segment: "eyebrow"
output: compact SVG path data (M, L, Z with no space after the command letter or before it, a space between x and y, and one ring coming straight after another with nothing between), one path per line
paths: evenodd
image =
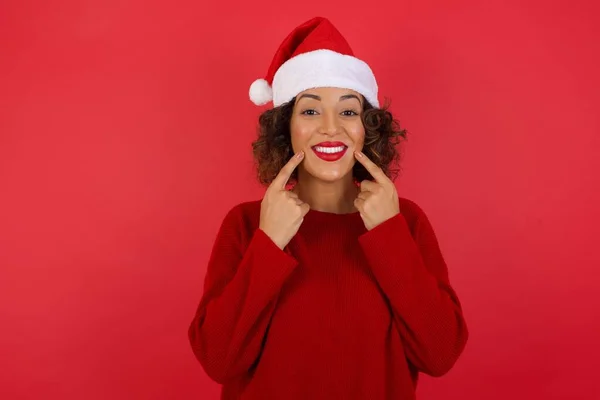
M357 96L353 94L348 94L340 97L340 101L348 99L354 98L358 100L361 105L362 103L358 96Z
M298 98L298 101L303 98L311 98L316 100L321 101L321 97L317 95L307 93L302 95ZM358 96L357 96L353 94L349 94L341 96L339 100L341 101L349 99L354 98L358 100L361 105L362 103Z

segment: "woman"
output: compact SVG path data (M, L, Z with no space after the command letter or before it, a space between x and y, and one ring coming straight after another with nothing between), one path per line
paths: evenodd
M211 378L223 385L221 399L414 399L418 373L439 377L449 370L462 352L468 335L459 300L449 283L448 272L435 235L425 213L412 201L399 197L389 174L391 164L397 157L395 143L405 135L385 108L379 108L376 79L368 65L354 56L348 44L328 20L317 17L297 27L280 46L265 78L252 83L250 97L258 105L273 101L274 108L261 115L259 139L253 144L260 181L269 186L262 200L238 204L225 216L209 261L202 299L189 329L189 338L195 355Z

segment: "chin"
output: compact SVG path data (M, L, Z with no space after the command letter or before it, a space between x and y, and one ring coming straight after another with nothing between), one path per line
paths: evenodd
M347 174L352 173L352 169L342 168L328 168L325 170L324 168L318 169L320 168L311 168L306 171L314 178L322 181L331 183L343 179Z

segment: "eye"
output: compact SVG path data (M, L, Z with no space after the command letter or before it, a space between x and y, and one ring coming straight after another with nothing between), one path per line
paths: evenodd
M353 110L346 110L341 113L345 116L354 116L359 115L358 113Z
M313 109L308 109L303 111L302 110L301 114L305 115L314 116L312 115L317 115L317 112Z

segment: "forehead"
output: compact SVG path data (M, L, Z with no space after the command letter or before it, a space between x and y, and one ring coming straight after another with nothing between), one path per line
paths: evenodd
M360 99L362 97L361 94L353 90L349 89L333 87L320 87L318 88L314 88L308 89L299 93L296 97L299 97L304 94L311 94L316 95L322 98L333 98L338 99L342 96L351 94L356 96Z

